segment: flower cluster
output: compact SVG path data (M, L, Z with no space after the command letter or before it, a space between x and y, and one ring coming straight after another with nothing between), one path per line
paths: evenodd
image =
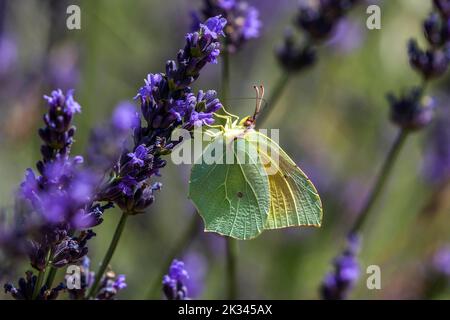
M17 207L24 207L20 212L15 212L19 218L20 213L21 224L16 228L11 228L10 238L14 239L14 234L20 234L22 239L26 244L16 244L20 247L24 246L32 267L40 272L44 272L48 266L60 268L72 263L76 263L88 253L87 242L96 234L89 229L101 223L104 210L110 207L111 203L102 204L94 202L95 189L98 181L92 173L85 170L81 167L84 158L79 156L71 157L70 152L75 131L72 121L74 115L81 111L80 105L74 100L72 90L65 94L60 90L56 90L49 96L44 97L48 104L48 109L43 118L45 126L38 131L43 143L41 147L42 160L37 162L38 175L31 169L26 170L25 178L20 187L18 194ZM5 290L17 298L30 299L29 288L36 285L35 277L30 271L25 278L20 280L18 289L7 283ZM50 298L55 297L51 289L44 286L39 288L39 298Z
M186 286L186 282L188 281L189 277L188 273L185 268L184 263L175 259L170 266L168 274L164 276L162 281L163 287L163 291L165 295L168 300L188 300L188 291Z
M305 40L302 44L297 42L293 35L293 31L289 28L285 33L283 45L277 48L276 52L278 60L282 67L288 72L293 72L301 70L314 64L316 60L316 51L315 46L331 38L340 23L344 17L360 0L321 0L316 2L312 5L301 2L299 10L295 21L297 26L304 34Z
M113 271L109 269L102 278L98 292L95 299L100 300L113 300L117 296L118 292L126 288L125 275L118 275ZM88 289L92 287L95 279L95 273L90 270L90 260L86 255L79 264L80 270L80 274L79 278L74 280L79 281L80 288L67 289L70 299L75 300L81 300L85 298L85 294Z
M433 118L434 112L434 106L433 99L423 96L423 90L420 88L414 87L405 94L398 98L390 92L387 96L390 105L391 121L400 127L409 130L415 130L423 128L430 123Z
M228 22L224 30L226 37L227 48L229 52L233 53L240 49L247 41L259 37L261 30L262 24L259 18L259 12L256 8L241 0L204 0L204 5L200 12L200 14L196 12L193 13L194 22L193 23L194 28L197 28L202 18L207 18L219 15L223 16Z
M423 24L424 33L430 47L425 51L421 49L415 39L410 40L409 45L409 58L411 66L418 72L420 73L424 80L428 80L442 76L447 71L450 60L450 15L448 11L449 3L447 0L435 0L434 3L435 7L435 11L430 14Z
M31 271L27 271L25 278L20 278L18 282L18 288L11 284L5 284L4 289L5 293L9 293L14 299L19 300L32 300L35 287L37 283L37 276L32 273ZM36 298L38 300L55 300L58 296L61 291L65 289L65 286L61 283L56 287L52 289L48 289L45 285L40 289Z
M339 300L346 299L358 278L360 274L360 269L357 257L359 251L360 241L359 237L354 234L348 235L347 243L347 247L342 254L335 258L334 263L334 271L326 275L321 287L321 295L323 299L330 300Z
M121 102L116 107L111 118L106 123L102 123L91 130L90 134L86 162L89 169L102 174L114 166L118 161L123 150L129 148L131 144L130 138L134 129L138 127L140 123L139 116L135 106L129 102Z
M202 68L208 63L216 63L220 52L219 36L223 35L223 29L226 23L224 18L219 16L208 19L205 23L200 25L198 31L186 35L186 46L178 53L176 61L167 61L166 66L166 73L149 74L145 81L145 85L139 89L136 99L140 102L142 115L146 125L139 123L134 130L134 148L130 151L124 151L110 175L111 179L102 187L97 200L116 203L124 212L131 214L142 213L154 200L154 191L161 189L161 184L151 182L152 178L159 175L159 170L165 166L166 162L161 156L168 155L178 142L171 140L171 135L174 130L181 127L190 129L214 122L212 114L222 107L216 96L216 91L199 92L195 95L189 86L197 79Z
M44 143L41 148L43 159L36 164L40 175L36 176L32 169L27 169L24 180L20 187L20 196L29 203L30 208L36 217L28 218L28 221L34 220L39 227L40 231L31 241L30 250L31 265L38 270L44 270L48 253L52 253L51 264L57 268L77 261L87 253L86 242L95 234L88 229L101 223L103 211L110 205L93 204L93 196L97 180L95 176L79 168L84 159L79 156L71 157L70 153L75 129L71 124L73 115L81 110L80 105L74 100L71 90L64 95L61 90L52 91L52 96L44 96L48 103L48 111L44 116L45 127L38 131ZM82 232L77 236L72 236L76 230Z
M421 49L415 39L410 40L408 46L408 52L410 64L423 78L424 83L442 76L447 71L450 60L450 15L447 9L450 5L448 0L434 0L434 10L423 23L423 30L429 46L425 51ZM391 94L388 95L388 99L391 109L391 120L402 129L407 130L414 130L422 128L429 124L433 118L434 114L432 100L427 97L423 97L423 88L411 88L408 93L398 98Z

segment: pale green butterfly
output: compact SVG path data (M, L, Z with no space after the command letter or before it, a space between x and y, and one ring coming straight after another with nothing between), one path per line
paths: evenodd
M257 93L257 105L253 116L233 121L234 115L220 116L227 120L218 133L212 134L214 138L205 148L201 158L193 165L189 185L189 197L193 202L204 221L206 232L214 232L241 240L251 239L261 234L264 230L303 226L311 226L320 227L322 219L322 204L316 188L305 174L281 148L278 144L265 135L254 129L256 119L260 109L264 88L260 85L260 90L255 86Z

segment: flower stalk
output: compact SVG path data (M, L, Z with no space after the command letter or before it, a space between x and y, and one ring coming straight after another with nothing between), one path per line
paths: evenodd
M123 212L119 222L114 233L114 235L109 247L96 274L94 282L91 288L86 297L88 299L95 297L99 287L100 282L108 266L117 247L117 245L120 239L126 224L127 219L130 214Z
M359 232L367 218L374 204L379 196L387 181L391 173L397 158L401 150L404 145L409 132L404 129L399 129L397 136L392 145L384 161L380 171L377 176L373 187L353 226L351 229L350 234L356 234Z

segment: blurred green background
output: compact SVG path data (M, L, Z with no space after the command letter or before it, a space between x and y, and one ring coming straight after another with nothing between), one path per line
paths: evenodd
M266 232L256 239L239 243L239 297L271 299L318 299L318 287L325 273L331 269L331 259L343 249L345 233L350 226L396 133L396 128L388 122L388 106L384 95L389 91L399 92L406 87L420 83L420 78L409 67L405 44L411 36L423 41L421 22L429 13L432 1L416 0L377 1L382 7L382 29L370 31L365 26L367 5L358 6L348 18L358 34L343 34L347 41L356 40L351 50L331 44L321 47L317 66L294 77L265 127L280 129L280 144L316 184L324 204L324 223L321 229L293 229ZM39 156L39 139L37 133L45 106L42 95L50 92L52 87L75 88L75 97L84 109L75 119L77 131L73 154L85 154L90 130L108 119L117 103L133 98L149 72L163 72L166 59L173 59L184 44L184 34L190 30L190 11L201 7L201 1L187 0L118 0L54 1L16 0L6 2L3 30L16 44L16 56L11 68L0 79L0 205L7 208L13 205L12 194L19 184L27 167L33 167ZM351 297L359 299L396 298L420 298L427 263L435 250L450 240L448 194L441 195L444 200L433 214L421 214L422 208L437 191L424 180L421 170L424 146L428 137L425 131L412 135L403 150L388 184L365 226L361 253L362 277ZM112 262L115 272L127 274L128 288L120 293L120 299L143 299L160 275L162 265L173 246L189 226L193 208L187 197L189 167L169 164L162 172L163 189L146 214L131 218ZM253 97L252 84L264 83L268 96L281 72L274 55L274 47L281 42L284 28L292 23L297 0L260 0L251 2L261 10L261 18L264 25L261 37L248 43L231 61L231 94L232 98ZM194 268L204 285L199 297L208 299L225 298L224 243L220 237L203 233L199 228L199 237L183 254L200 266ZM119 217L119 211L111 210L106 214L104 223L95 229L98 236L91 241L89 257L95 267L104 255ZM195 89L220 89L220 65L209 65L195 84ZM81 8L82 30L69 31L65 26L67 4L78 4ZM365 268L374 263L382 269L382 290L367 290ZM242 117L252 112L255 104L231 101L225 105L229 111ZM431 91L439 95L449 85L434 82ZM450 298L448 289L436 298ZM28 268L25 261L20 273Z

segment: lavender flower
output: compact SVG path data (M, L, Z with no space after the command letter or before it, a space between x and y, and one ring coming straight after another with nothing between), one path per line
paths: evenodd
M0 36L0 78L7 76L12 70L17 60L18 54L17 45L13 38L4 34Z
M8 283L4 285L4 289L5 293L9 293L14 299L19 300L32 300L32 296L37 282L37 278L31 271L27 271L25 278L20 278L18 282L18 289L13 285ZM66 287L61 283L56 287L49 290L44 285L40 290L36 300L55 300L63 289Z
M449 279L450 279L450 247L446 246L437 251L433 258L432 263L433 270L437 273L443 275Z
M185 283L189 280L189 275L184 266L184 263L175 259L170 266L168 274L164 276L162 281L163 287L163 291L165 295L168 300L188 300L188 290Z
M117 275L114 271L110 270L105 273L100 282L100 286L97 294L95 299L100 300L114 300L119 292L127 287L125 274L124 276L123 274ZM90 259L85 255L78 265L79 265L80 269L80 289L68 289L69 297L72 300L81 300L85 299L85 294L92 286L94 282L96 276L94 272L90 270Z
M450 116L450 110L447 108L442 108L440 113L431 129L428 141L426 145L425 154L424 165L423 169L426 177L429 182L439 186L441 185L450 179L450 128L449 124Z
M450 2L447 0L433 0L434 5L438 11L440 15L444 18L450 18Z
M93 129L90 134L87 152L87 166L94 171L102 174L114 166L119 160L122 153L131 147L132 143L130 136L134 129L140 126L140 122L139 115L135 106L129 102L121 102L116 107L110 120L105 123L100 124Z
M112 271L108 271L103 278L97 295L96 299L101 300L113 300L120 290L121 291L127 287L126 281L125 283L126 278L124 274L117 275Z
M409 91L397 99L392 93L388 94L387 98L390 105L391 120L400 127L407 130L418 130L428 125L432 121L434 113L434 104L432 99L428 97L423 98L423 90L419 88L413 88Z
M31 265L37 270L42 271L46 269L48 253L51 251L50 264L58 268L77 261L87 253L87 241L95 235L90 229L102 222L103 211L111 206L110 202L106 204L95 203L93 197L98 179L91 173L81 169L83 160L80 156L71 157L70 152L76 127L71 125L74 114L81 111L81 107L74 99L71 90L65 94L60 90L52 91L51 96L44 96L48 103L48 111L44 116L45 127L38 131L44 143L41 148L42 160L38 161L37 166L39 175L35 175L32 169L27 169L25 179L20 186L18 202L28 207L28 215L22 220L22 236L28 239L27 250ZM75 231L79 231L78 236L73 236Z
M185 285L189 290L189 297L194 298L200 296L203 290L204 283L204 279L206 274L206 261L205 257L201 254L194 251L190 251L184 256L183 260L185 264L185 268L189 276L186 280Z
M276 49L276 54L279 62L286 72L297 72L313 65L316 61L316 51L315 46L333 38L337 29L345 15L360 1L358 0L322 0L316 2L315 7L305 2L301 2L300 6L296 19L296 25L305 35L303 42L296 40L292 31L289 29L285 32L283 44Z
M347 298L355 283L358 279L360 274L360 267L356 257L359 250L360 241L358 236L353 234L348 236L347 243L347 247L341 255L335 258L334 263L334 271L327 274L322 284L321 293L322 298L328 300L341 300Z
M276 54L278 61L285 71L292 72L302 70L314 65L317 57L315 48L308 45L302 46L298 44L294 36L293 29L287 28L284 35L284 43L276 48Z
M117 164L110 175L112 177L102 188L97 200L116 203L125 213L135 214L144 212L147 207L153 203L155 191L160 190L162 184L152 182L152 178L159 175L159 170L167 164L161 157L169 154L177 142L171 141L171 134L177 128L182 127L189 130L206 124L213 124L213 114L222 107L214 91L200 91L196 96L189 86L197 79L202 68L208 63L215 63L219 52L220 45L218 37L223 35L223 28L226 22L224 18L218 16L208 19L205 23L200 25L198 31L186 35L186 46L178 53L177 61L167 61L166 66L166 73L149 74L143 87L139 89L136 99L141 103L141 110L146 126L139 125L134 131L134 147L129 151L124 150Z
M193 24L194 29L198 28L199 23L201 19L200 16L205 19L219 15L223 16L226 20L228 22L225 28L226 41L229 52L233 53L240 49L246 42L252 39L259 38L262 24L259 18L259 12L256 8L241 0L204 0L203 8L201 9L200 13L194 13L193 16L194 21Z
M411 66L418 72L421 74L424 80L428 80L440 77L447 71L450 60L450 18L447 11L449 6L447 1L440 1L438 0L434 2L436 12L432 12L428 18L424 21L423 26L425 36L428 41L430 48L426 50L422 50L418 45L416 40L412 39L409 43L409 58Z
M87 290L91 287L94 281L95 273L90 270L90 260L86 255L79 261L80 273L80 279L79 277L80 285L80 289L68 289L69 297L72 300L81 300L85 298L85 294Z

